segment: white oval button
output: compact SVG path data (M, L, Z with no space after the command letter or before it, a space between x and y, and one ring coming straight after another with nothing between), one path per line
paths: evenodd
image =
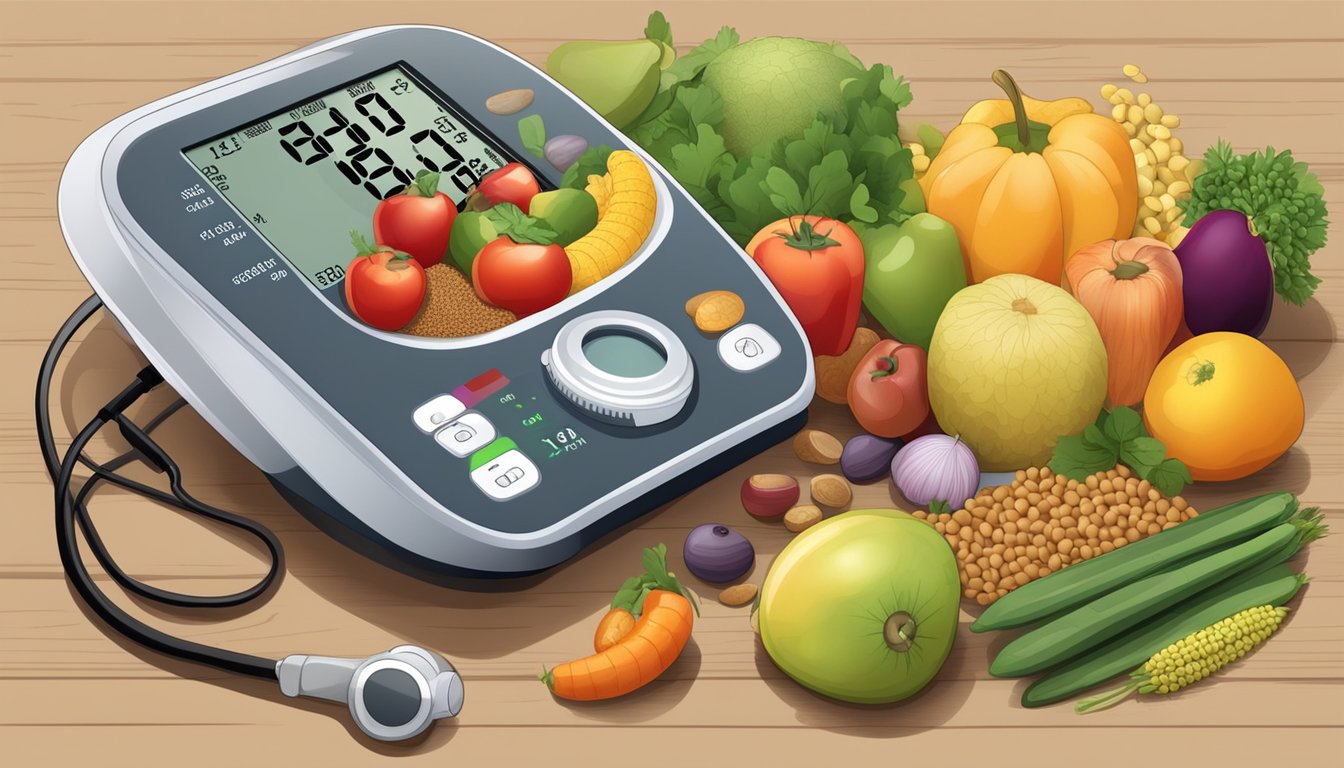
M724 364L738 372L749 372L761 368L776 358L782 349L777 340L760 326L752 323L736 326L721 337L718 344L719 355Z

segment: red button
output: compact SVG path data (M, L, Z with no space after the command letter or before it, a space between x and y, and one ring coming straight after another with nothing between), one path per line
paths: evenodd
M496 369L492 369L453 389L453 393L467 408L472 407L491 395L507 386L510 380Z

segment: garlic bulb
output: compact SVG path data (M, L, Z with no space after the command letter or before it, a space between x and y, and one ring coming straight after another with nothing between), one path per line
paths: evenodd
M911 502L939 512L960 509L979 489L979 469L977 460L970 448L958 438L938 433L917 438L900 449L891 462L891 476L898 489Z

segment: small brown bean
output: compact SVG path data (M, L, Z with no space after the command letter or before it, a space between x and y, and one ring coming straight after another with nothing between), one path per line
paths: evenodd
M996 569L1002 567L1003 563L1003 559L999 554L995 553L996 554L991 555L989 562L991 567Z
M969 579L967 583L967 588L979 591L985 585L983 579L977 576Z
M957 534L961 529L961 524L957 522L955 518L945 523L945 529L948 534Z
M1100 544L1100 549L1102 553L1107 553L1113 551L1114 545L1109 541L1102 541Z
M953 519L961 525L968 525L971 521L971 514L964 508L953 513Z

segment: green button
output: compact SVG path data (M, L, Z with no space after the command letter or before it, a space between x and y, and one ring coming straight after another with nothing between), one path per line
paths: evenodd
M510 439L506 437L500 437L473 454L470 459L470 471L474 471L499 457L508 451L517 449L517 445Z

